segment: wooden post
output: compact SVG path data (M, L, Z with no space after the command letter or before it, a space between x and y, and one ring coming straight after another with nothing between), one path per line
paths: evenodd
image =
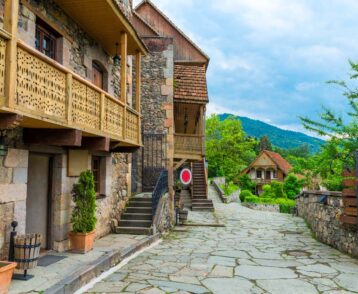
M123 134L122 136L124 140L126 136L126 129L127 125L126 121L127 113L127 42L128 44L127 37L127 33L123 32L122 31L121 38L121 45L120 43L121 49L121 97L120 97L125 106L124 110L123 119Z
M100 127L101 131L104 131L105 127L105 94L103 93L101 93L100 110Z
M72 86L73 78L71 73L67 73L66 78L66 110L67 120L68 124L72 124Z
M139 114L141 111L141 72L141 52L137 52L136 57L136 110Z
M5 81L5 91L6 105L10 108L14 107L14 103L16 91L17 69L17 28L18 22L19 4L19 0L5 0L4 15L4 30L11 34L11 39L7 42L6 51Z

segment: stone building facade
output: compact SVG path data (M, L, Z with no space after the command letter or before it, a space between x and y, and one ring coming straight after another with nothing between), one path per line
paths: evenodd
M344 224L339 220L344 211L343 201L341 192L317 191L304 191L296 200L297 214L306 220L314 235L318 240L335 248L345 253L358 257L357 231L356 226Z
M50 175L51 193L47 209L48 231L48 243L45 249L52 249L62 251L69 249L68 233L71 229L70 219L72 202L71 193L73 185L78 179L78 175L74 176L69 175L69 163L76 153L89 162L86 169L93 169L92 161L94 157L98 158L100 167L104 171L101 175L101 190L97 202L97 218L96 237L99 238L109 233L114 219L119 219L121 211L123 210L130 195L131 169L131 155L122 153L98 152L60 147L36 145L25 145L23 138L23 129L18 127L5 132L5 142L8 147L7 155L0 157L0 258L6 258L11 221L16 220L19 224L17 230L19 234L32 232L28 225L29 219L29 207L34 203L29 203L28 192L33 170L32 163L44 156L49 165ZM56 4L51 0L27 0L20 2L18 28L18 37L20 41L35 48L36 34L36 24L43 21L61 35L57 40L61 47L56 53L58 62L91 83L95 63L99 65L104 74L103 89L115 98L120 96L120 66L115 66L111 56ZM127 105L133 106L132 73L133 61L130 55L127 60L128 73L127 82ZM132 0L115 0L117 4L127 17L131 17L132 9ZM0 27L3 27L4 5L4 0L0 0Z

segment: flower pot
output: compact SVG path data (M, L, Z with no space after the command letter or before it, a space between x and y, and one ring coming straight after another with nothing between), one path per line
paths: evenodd
M93 232L85 233L80 233L70 232L69 235L71 247L71 249L73 252L85 254L93 249L94 238L95 236L95 231L91 231Z
M14 262L0 261L0 294L4 294L8 293L8 289L11 282L12 276L15 268L17 264Z

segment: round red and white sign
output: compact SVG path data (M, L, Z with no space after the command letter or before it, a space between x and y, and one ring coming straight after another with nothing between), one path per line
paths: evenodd
M186 168L185 168L181 171L180 176L180 181L185 185L189 185L191 183L192 179L192 173L190 169Z

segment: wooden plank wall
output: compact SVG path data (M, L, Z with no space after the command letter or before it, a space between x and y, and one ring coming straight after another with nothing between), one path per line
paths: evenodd
M342 194L344 208L344 212L341 218L341 222L346 224L357 225L358 222L357 217L358 190L358 150L356 153L356 163L357 167L355 171L347 171L343 173L344 178L343 183L344 188Z

